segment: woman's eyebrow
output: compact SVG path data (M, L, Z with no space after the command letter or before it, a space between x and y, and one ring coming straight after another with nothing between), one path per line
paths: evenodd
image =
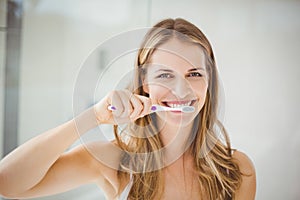
M201 70L205 71L205 68L201 67L194 67L196 68L192 68L187 71L189 72L194 71Z
M187 71L189 72L194 71L201 70L205 71L205 68L201 67L194 67L196 68L192 68ZM173 70L169 69L159 69L154 72L162 72L160 71L165 72L173 72Z
M173 72L173 70L167 69L159 69L154 72L161 72L159 71L168 72Z

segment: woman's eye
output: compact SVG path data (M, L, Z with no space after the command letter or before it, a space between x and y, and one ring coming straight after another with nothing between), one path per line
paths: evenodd
M166 73L162 73L164 74L160 74L160 75L156 77L159 78L172 78L173 77L172 74Z
M203 75L198 72L193 72L189 74L188 73L188 77L203 77L201 76Z

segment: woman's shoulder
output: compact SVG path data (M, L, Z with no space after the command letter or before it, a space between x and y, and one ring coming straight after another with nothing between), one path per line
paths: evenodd
M239 151L235 150L232 155L233 159L236 160L237 163L242 174L242 182L239 188L236 192L235 197L235 199L251 200L255 199L256 189L256 175L255 168L253 163L246 153Z
M102 171L105 170L114 171L118 171L121 156L122 152L121 150L114 141L98 141L96 142L91 142L86 144L82 144L82 148L84 148L89 154L89 158L93 160L93 163L95 163L96 167L101 167Z
M254 165L252 161L247 154L243 152L238 150L234 150L232 154L232 158L237 161L238 166L239 164L240 171L244 174L250 175L255 173L255 169Z
M121 155L121 149L117 145L115 141L99 141L95 142L91 142L86 144L81 144L81 151L85 151L85 160L89 160L88 164L89 162L93 171L99 171L99 176L97 180L97 184L103 191L106 195L110 196L115 195L118 189L121 185L118 176L118 171Z

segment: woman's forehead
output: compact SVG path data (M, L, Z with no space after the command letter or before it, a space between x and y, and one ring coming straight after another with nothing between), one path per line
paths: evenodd
M164 44L155 49L155 50L151 57L150 62L156 66L164 66L172 68L174 67L176 68L181 66L182 69L182 67L191 68L197 68L201 67L205 69L205 56L203 51L201 47L198 45L191 43L184 42L180 41L177 39L172 39Z

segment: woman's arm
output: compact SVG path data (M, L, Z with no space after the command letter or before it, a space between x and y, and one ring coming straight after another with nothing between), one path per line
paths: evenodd
M93 158L84 146L80 145L74 149L69 152L62 154L49 169L39 182L31 188L22 193L10 195L5 195L10 198L19 199L34 198L43 196L52 195L68 191L84 184L91 183L98 181L104 181L105 178L101 171L106 167Z
M87 181L91 181L91 175L86 173L89 170L83 171L75 171L84 166L83 162L89 157L83 156L87 154L83 149L74 151L70 153L63 154L64 151L79 138L79 134L77 130L77 124L80 123L80 133L83 133L92 128L98 125L93 108L90 108L77 117L28 141L13 151L0 162L0 194L7 197L22 197L20 195L32 190L32 195L40 195L39 192L35 193L33 192L47 182L47 187L52 187L59 191L66 190L77 185L82 184ZM48 193L51 192L47 188L40 193ZM79 179L77 178L79 173L81 173ZM87 166L92 163L87 162Z
M98 103L72 120L60 126L46 132L28 141L13 151L0 162L0 194L10 198L25 198L43 196L63 192L89 182L97 181L104 182L105 180L114 181L115 186L117 184L115 180L115 170L99 162L82 146L75 149L68 153L64 153L66 149L78 139L80 135L95 127L100 124L113 124L132 121L145 115L150 113L151 109L151 100L143 96L134 95L128 91L112 91ZM113 165L118 162L118 151L114 152L116 148L111 148L112 144L100 144L96 145L92 145L92 149L100 155L104 155L109 156L109 162ZM111 112L106 107L112 103L112 99L114 99L114 105L118 110Z
M256 176L255 169L253 164L247 155L239 151L235 151L233 154L233 158L237 160L241 172L246 175L242 175L242 183L235 195L235 199L238 200L253 200L255 199L256 189Z

